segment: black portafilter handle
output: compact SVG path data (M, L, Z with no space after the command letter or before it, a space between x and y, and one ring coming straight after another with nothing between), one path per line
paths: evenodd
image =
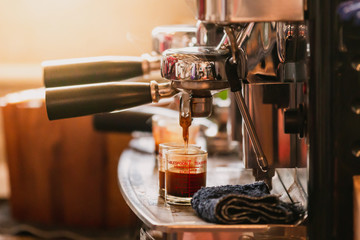
M149 83L119 82L113 82L97 84L79 85L66 87L46 88L45 97L48 118L52 120L82 116L125 109L153 102L157 102L160 97L156 90L159 89L159 83L152 81Z
M179 115L179 111L174 109L168 108L168 105L164 105L165 101L163 101L162 105L148 105L140 106L124 111L108 113L98 114L94 115L93 120L93 124L95 129L99 131L131 132L135 131L152 132L152 118L154 115L161 118L178 120ZM211 122L204 119L205 125L209 126ZM170 98L169 103L173 101Z
M94 115L93 120L93 125L96 130L101 131L126 132L140 131L147 132L152 132L152 118L154 115L168 119L178 119L179 115L179 111L170 108L157 105L146 105L144 106L140 106L124 111L115 112L98 114Z
M80 58L59 60L52 60L43 62L43 72L44 84L46 88L54 87L69 86L85 84L100 83L104 82L119 81L141 76L148 74L152 71L159 70L160 68L160 59L156 56L144 55L140 57L106 56L100 57Z
M129 110L125 111L111 113L107 113L97 114L93 116L93 124L94 128L98 131L111 132L122 132L129 133L135 131L148 132L152 132L152 123L151 119L154 114L133 111Z

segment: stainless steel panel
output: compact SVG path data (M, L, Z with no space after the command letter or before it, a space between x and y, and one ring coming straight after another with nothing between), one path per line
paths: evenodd
M300 21L304 19L304 0L197 0L197 19L214 23L220 23L224 24L228 23L247 22L274 21Z
M259 137L260 142L263 147L266 156L270 167L275 168L306 167L307 147L304 139L300 139L296 134L287 134L284 130L284 110L290 108L295 108L298 104L302 102L302 95L297 91L302 90L303 83L261 83L256 84L244 84L244 96L252 119ZM252 144L247 134L243 134L244 158L246 168L257 168L257 163L255 154L252 147Z

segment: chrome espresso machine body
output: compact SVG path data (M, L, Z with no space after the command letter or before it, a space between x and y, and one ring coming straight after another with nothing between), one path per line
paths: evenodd
M157 28L154 32L154 45L157 53L136 58L112 57L58 61L51 61L44 63L44 76L46 91L46 102L49 119L58 119L119 110L153 102L180 93L188 103L189 108L180 108L180 114L189 114L193 117L209 117L212 112L212 97L214 93L230 88L232 92L232 135L242 149L245 167L253 169L253 174L257 180L265 180L271 187L271 180L277 168L290 168L302 170L302 174L296 175L308 195L308 234L311 239L343 239L351 237L351 208L340 214L340 205L352 199L348 180L356 171L336 170L339 165L338 154L341 153L336 135L329 127L338 124L337 118L330 118L336 115L330 104L341 94L332 88L337 84L334 78L339 73L341 58L347 53L345 41L341 52L337 46L345 36L338 33L343 27L334 15L338 2L291 0L252 1L242 0L198 0L192 2L197 10L197 27ZM149 73L161 69L161 76L168 81L130 82L124 80ZM346 175L344 195L338 198L339 187L343 182L335 174ZM349 224L343 229L340 224L341 220ZM335 38L326 42L330 36Z

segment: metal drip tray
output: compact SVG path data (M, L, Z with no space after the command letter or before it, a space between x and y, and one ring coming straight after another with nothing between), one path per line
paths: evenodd
M306 239L306 227L302 224L304 219L295 225L263 224L253 224L225 225L209 223L199 218L195 213L191 206L175 206L165 204L164 199L158 196L158 176L156 163L154 154L146 153L130 149L123 152L121 156L118 168L118 176L122 194L127 203L133 211L146 226L149 230L154 231L161 232L163 239L183 239L189 237L209 236L205 239L221 239L226 236L230 239L243 239L244 235L248 239L269 239L275 237L282 239ZM207 186L216 186L230 184L246 184L256 181L252 175L252 170L244 169L242 162L235 156L228 156L219 158L211 157L208 160ZM307 197L303 179L306 173L305 169L278 169L273 179L273 188L272 193L279 195L281 200L286 201L292 201L301 202L305 207Z

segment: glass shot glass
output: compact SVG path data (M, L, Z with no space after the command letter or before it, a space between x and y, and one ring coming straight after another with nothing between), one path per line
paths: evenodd
M174 142L183 143L184 141L182 132L182 128L179 123L179 118L171 118L158 115L154 115L152 118L152 132L155 144L155 154L158 155L159 153L159 144L164 143L170 142ZM189 143L193 144L196 143L196 138L198 137L200 128L199 125L192 124L189 129Z
M163 143L159 144L159 150L158 163L159 189L159 194L161 197L165 197L165 172L166 168L165 155L168 150L176 149L180 149L185 147L184 143L172 142L168 143ZM189 149L193 148L200 149L200 146L199 146L192 144L188 144Z
M193 194L201 188L206 186L207 158L207 152L203 150L194 148L183 148L177 149L168 150L165 155L166 160L165 179L165 203L177 205L190 205Z

